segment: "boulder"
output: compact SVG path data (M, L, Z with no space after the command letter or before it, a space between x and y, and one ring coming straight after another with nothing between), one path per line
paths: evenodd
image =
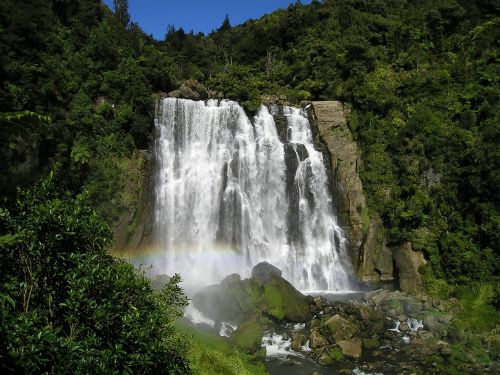
M306 343L306 336L302 334L298 333L293 333L292 335L292 339L290 347L294 351L300 352L302 350L302 346Z
M261 262L254 266L252 270L251 277L256 281L263 284L268 282L272 279L276 277L281 277L282 273L278 268L266 262Z
M252 293L252 288L258 287L252 284L249 280L242 281L239 275L234 274L226 277L220 284L209 286L196 293L193 299L194 306L212 320L222 320L237 323L246 319L250 316L254 308L254 302L251 297Z
M423 324L425 329L434 334L438 336L442 335L442 334L444 330L444 324L440 323L438 319L435 315L427 314L423 319Z
M314 329L313 329L310 335L309 340L309 346L311 349L315 349L323 347L329 345L328 341L322 336L321 335L318 330Z
M343 340L336 343L341 349L343 354L347 357L353 358L355 359L360 358L360 357L362 353L362 344L360 339L358 338L352 338L354 339L347 340Z
M231 338L235 345L241 350L247 353L254 353L261 348L262 340L263 333L262 328L258 322L249 321L239 325L234 333Z
M424 257L422 252L414 251L412 250L411 243L407 242L401 246L394 249L393 252L395 263L398 271L399 285L400 289L405 292L416 295L421 295L424 291L423 281L419 269L420 267L426 264Z
M379 339L376 337L372 337L374 338L370 338L362 339L362 346L364 349L371 350L377 349L380 345Z
M376 306L379 306L389 294L387 290L383 289L371 296L371 299Z
M329 366L333 364L333 361L331 357L326 353L322 353L318 360L318 363L321 365L325 366Z
M257 305L263 312L280 321L285 320L293 322L302 322L307 321L310 317L310 309L308 304L304 295L298 291L287 281L280 277L274 277L263 285L263 292L258 299Z
M332 317L326 321L325 325L327 326L331 333L332 337L336 343L339 341L346 340L351 338L359 332L359 328L354 324L343 318L337 314Z
M179 88L179 90L181 97L185 99L198 100L200 99L200 94L195 91L191 88L184 84Z

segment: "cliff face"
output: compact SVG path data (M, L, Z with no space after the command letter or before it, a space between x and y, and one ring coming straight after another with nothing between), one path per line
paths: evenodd
M143 151L138 151L133 156L122 161L124 171L121 198L123 206L123 213L113 227L115 242L116 240L115 252L132 251L152 245L153 238L153 196L152 173L153 167L150 153Z
M369 213L359 173L361 165L361 153L357 146L347 125L348 116L350 111L348 107L341 102L333 101L312 102L311 115L317 128L318 138L317 143L322 142L328 150L333 176L333 191L341 224L350 241L352 262L358 276L361 280L369 283L386 282L396 280L399 287L404 291L415 294L421 294L423 287L420 274L418 270L425 262L422 253L413 251L409 242L399 247L391 248L387 246L382 221L376 213Z
M383 226L377 215L369 216L359 172L361 164L361 154L355 142L347 125L347 120L349 113L349 108L340 102L334 101L313 102L313 115L321 141L325 144L329 152L334 184L333 189L341 224L351 243L351 250L352 262L359 277L364 281L368 282L391 281L393 277L392 251L385 244Z

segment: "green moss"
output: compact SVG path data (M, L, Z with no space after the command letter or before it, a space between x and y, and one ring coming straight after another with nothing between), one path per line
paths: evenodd
M281 294L279 290L273 285L267 285L264 290L264 300L267 306L267 312L274 317L279 320L283 320L285 316L285 312L283 306L283 299Z
M264 285L264 289L262 294L259 298L258 303L260 309L272 317L278 320L286 320L299 322L307 319L309 315L309 306L305 301L303 295L295 289L292 285L282 278L277 278L270 281Z
M378 348L380 344L378 338L374 337L375 338L371 338L363 339L362 342L364 348L369 350L373 350Z
M334 346L329 350L328 354L331 359L335 361L339 361L345 358L340 348L336 346Z
M238 348L247 353L253 353L257 351L261 347L262 335L262 328L258 322L249 321L239 325L232 338L233 341Z
M399 300L394 299L390 301L388 305L390 307L388 308L395 309L399 309L397 308L401 307L401 301Z

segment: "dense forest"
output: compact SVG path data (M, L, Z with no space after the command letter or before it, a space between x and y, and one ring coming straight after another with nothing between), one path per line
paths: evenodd
M123 205L119 193L126 158L151 146L155 95L174 90L186 82L203 84L208 90L239 101L251 115L259 108L262 95L284 96L290 101L333 99L348 102L353 108L348 124L363 153L362 178L371 212L380 214L392 245L409 241L430 260L426 276L428 288L448 289L460 284L489 283L497 287L494 302L498 308L498 281L500 238L500 150L498 143L500 136L500 6L496 0L374 0L324 0L302 5L300 1L284 9L234 27L227 18L209 36L169 27L163 40L155 40L130 21L126 0L116 0L112 11L98 0L5 0L0 3L0 251L0 369L13 373L165 373L190 373L185 341L177 336L172 325L186 303L176 276L159 292L153 290L144 275L128 264L106 254L113 238L108 226L118 218Z

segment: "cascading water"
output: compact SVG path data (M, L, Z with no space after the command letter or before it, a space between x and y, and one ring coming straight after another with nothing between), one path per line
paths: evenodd
M267 261L281 269L284 277L301 290L323 290L336 291L349 289L349 269L345 247L346 241L334 215L326 170L321 152L315 150L310 125L304 110L284 106L282 111L287 120L288 140L280 141L273 116L281 109L262 106L252 123L237 102L208 100L207 102L168 98L160 101L157 108L155 154L157 158L155 220L157 239L163 255L160 264L155 263L163 273L181 273L187 289L193 289L217 282L230 273L248 276L251 267L261 261Z

